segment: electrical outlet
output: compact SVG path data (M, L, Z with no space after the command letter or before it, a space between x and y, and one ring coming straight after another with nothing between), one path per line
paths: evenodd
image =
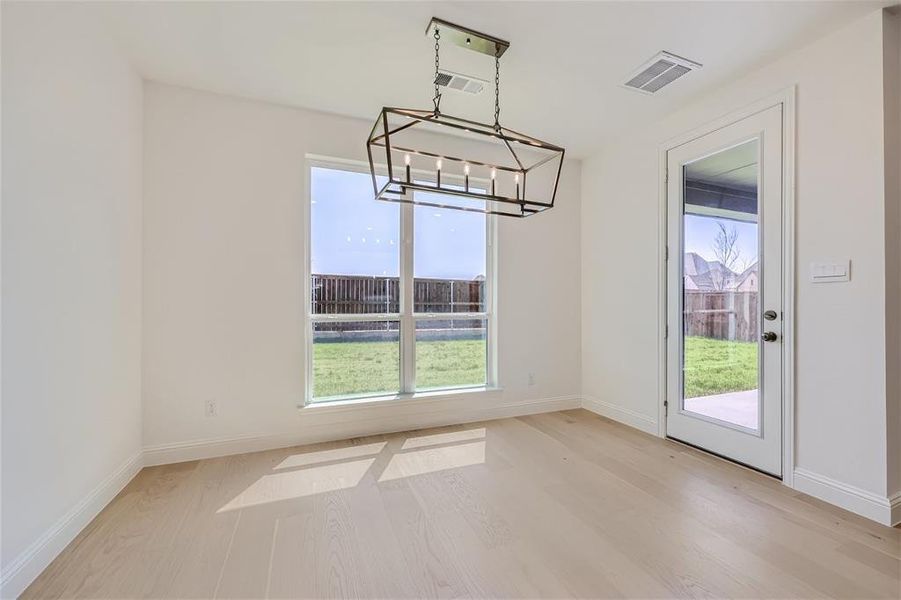
M205 417L216 417L218 414L218 402L214 399L210 399L205 402Z

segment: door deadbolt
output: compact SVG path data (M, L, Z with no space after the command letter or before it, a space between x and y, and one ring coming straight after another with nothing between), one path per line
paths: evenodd
M776 320L777 316L778 316L776 311L772 310L768 310L763 313L764 320L765 319L771 321Z
M764 332L761 336L761 339L766 342L773 342L777 340L778 339L778 335L777 334L773 332L767 331L768 332Z

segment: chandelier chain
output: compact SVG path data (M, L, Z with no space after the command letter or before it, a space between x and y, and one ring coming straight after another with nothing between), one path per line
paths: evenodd
M500 112L499 99L499 74L500 64L499 60L500 56L500 48L496 46L495 55L495 65L496 69L495 84L495 108L494 115L495 121L494 126L496 131L500 130L499 116Z
M434 32L435 46L435 65L434 88L434 95L433 99L434 107L434 114L436 115L440 114L440 105L441 95L439 91L439 68L440 64L439 60L440 52L440 34L439 29L436 25Z

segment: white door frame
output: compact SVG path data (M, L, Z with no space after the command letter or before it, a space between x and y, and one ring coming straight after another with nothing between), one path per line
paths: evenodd
M782 105L783 213L783 346L782 369L783 373L782 394L782 462L783 484L793 488L794 456L795 452L794 435L794 361L795 259L795 109L796 87L792 86L774 95L758 101L662 143L658 149L658 384L658 437L666 437L666 430L667 342L666 338L667 308L667 151L774 106Z

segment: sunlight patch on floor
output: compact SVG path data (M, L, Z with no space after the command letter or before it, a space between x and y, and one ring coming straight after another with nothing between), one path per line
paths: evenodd
M414 437L406 439L401 450L405 450L429 446L454 443L485 438L486 434L485 428L476 428L467 430Z
M357 486L375 461L375 458L343 462L272 474L263 476L216 512L224 512L262 504L305 497L321 493L350 488Z
M378 480L381 482L449 469L485 463L486 442L481 441L472 443L438 448L431 448L394 455Z
M376 443L350 446L346 447L291 455L284 459L275 469L287 469L328 462L375 455L381 452L385 447L387 442Z
M376 461L378 455L386 449L387 441L289 455L275 466L272 473L262 476L217 511L225 512L269 503L301 498L323 493L352 488L358 485ZM486 463L486 428L475 428L467 430L412 437L405 440L400 453L393 454L380 476L375 473L379 481L388 481L450 469Z

